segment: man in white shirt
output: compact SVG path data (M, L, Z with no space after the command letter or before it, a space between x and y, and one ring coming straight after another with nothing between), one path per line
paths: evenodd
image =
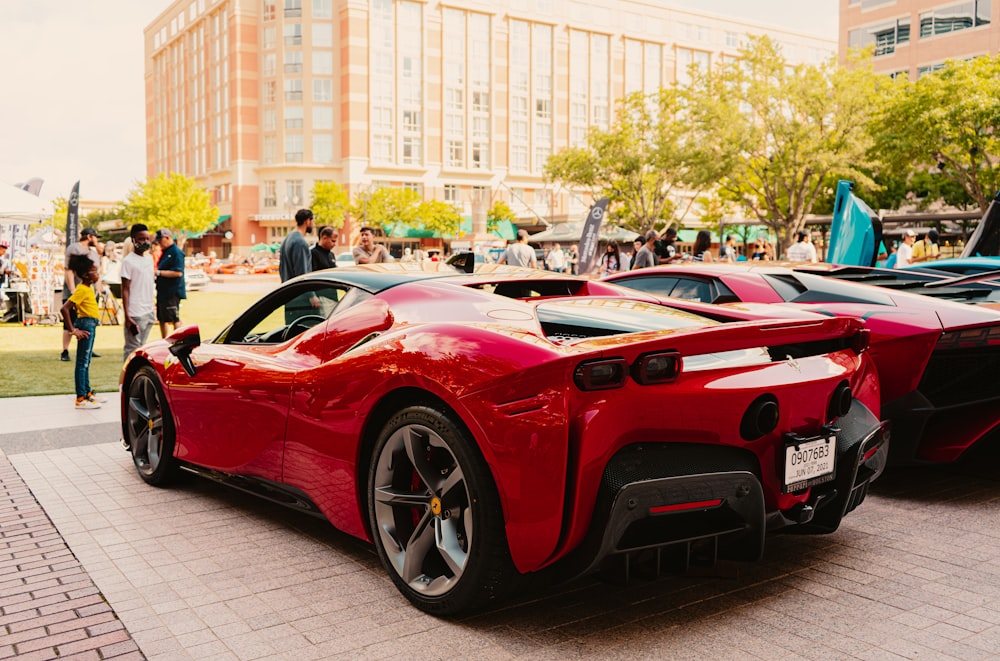
M909 229L905 232L903 241L899 246L897 250L897 256L895 268L902 268L909 265L912 261L913 246L916 236L915 230Z
M562 250L560 244L556 243L552 249L548 252L547 263L550 270L559 273L565 272L566 268L566 260L565 255Z
M505 264L524 267L537 268L537 259L534 251L528 244L528 233L524 230L518 230L516 242L507 247L499 261L500 264Z
M129 231L134 249L121 262L121 281L124 316L124 349L123 359L127 359L132 352L146 342L151 329L156 323L156 313L154 303L155 284L153 259L149 251L152 243L147 225L141 224L134 224Z
M797 234L797 242L789 247L786 253L786 260L794 262L807 262L814 263L818 262L815 247L809 239L809 233L805 231L799 231Z

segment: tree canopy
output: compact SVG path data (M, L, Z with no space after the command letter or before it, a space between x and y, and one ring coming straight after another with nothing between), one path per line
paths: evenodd
M607 131L593 127L588 134L585 146L566 148L552 155L547 161L545 172L550 180L575 188L587 190L594 199L609 198L612 215L623 227L641 233L655 226L662 227L676 220L675 198L679 192L699 188L703 181L694 176L688 133L690 126L685 117L678 92L673 89L663 89L650 95L634 93L621 101L614 121Z
M351 209L352 214L364 225L379 228L388 233L396 222L411 228L421 229L445 235L454 235L459 231L462 217L451 203L438 200L424 201L418 193L412 189L381 187L357 197Z
M965 60L948 60L942 69L921 77L915 82L905 82L902 92L891 98L884 115L873 126L878 151L896 167L911 172L935 173L959 186L984 212L1000 184L1000 54ZM961 199L952 188L939 183L935 189L942 191L942 198Z
M350 209L350 202L348 192L339 184L332 181L316 181L313 187L310 208L313 213L317 227L327 225L339 229L344 226L346 216Z
M129 223L140 222L149 226L151 230L166 228L185 234L194 234L210 229L219 217L219 209L211 204L209 193L198 185L194 179L181 174L174 173L170 174L161 173L145 181L137 183L129 193L124 209L125 218Z
M766 37L752 37L737 59L723 61L709 71L692 70L692 86L686 91L692 140L696 154L693 166L699 180L717 182L716 191L723 199L735 202L774 231L785 246L791 241L825 189L832 187L836 179L845 178L873 187L877 186L869 175L877 166L867 125L879 108L878 98L894 84L890 78L873 73L870 61L855 55L847 67L837 66L833 61L820 65L789 65L774 42Z

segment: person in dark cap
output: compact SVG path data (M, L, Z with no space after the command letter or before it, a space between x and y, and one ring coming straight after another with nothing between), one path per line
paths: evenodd
M65 253L64 276L64 284L62 292L62 300L64 304L74 292L79 283L70 265L70 258L74 255L88 255L93 263L100 265L103 247L98 238L98 233L94 228L86 227L81 231L79 241L68 245ZM72 332L64 331L60 360L66 362L70 361L68 349L73 336ZM101 286L98 282L93 284L94 291L101 291ZM99 357L99 354L93 353L92 357Z
M910 263L918 263L938 259L939 255L939 234L937 230L932 228L928 230L923 239L915 243L913 247L913 255Z

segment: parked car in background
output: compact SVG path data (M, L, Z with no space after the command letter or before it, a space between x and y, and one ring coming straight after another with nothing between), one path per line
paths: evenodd
M683 566L693 558L759 559L768 530L829 533L860 503L884 464L888 441L879 416L878 382L861 320L792 311L793 318L722 322L660 305L650 296L571 276L485 264L469 275L426 259L420 269L401 263L336 268L296 277L266 295L210 340L191 325L137 350L123 368L121 405L122 433L140 477L153 485L165 485L181 471L194 472L326 518L342 531L373 542L385 571L410 602L432 614L455 614L486 606L516 585L512 578L547 570L565 579L604 567Z
M670 298L721 304L744 302L787 304L828 315L862 317L871 331L871 352L879 371L883 417L893 422L893 462L953 462L978 443L1000 443L1000 380L994 377L1000 370L1000 313L982 306L971 306L925 296L839 280L812 273L759 263L746 265L686 264L661 266L608 276L605 281L659 296L670 305Z
M205 271L199 268L184 268L185 286L188 291L200 290L210 283L211 279Z

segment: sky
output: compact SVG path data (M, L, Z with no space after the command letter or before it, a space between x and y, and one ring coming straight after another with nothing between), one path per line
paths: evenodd
M0 182L14 184L36 176L44 180L40 196L46 200L68 196L75 181L81 180L80 198L95 201L123 200L135 183L145 178L145 137L143 28L171 4L168 0L0 0L0 106ZM835 39L838 20L838 0L661 0L667 5L733 16Z

